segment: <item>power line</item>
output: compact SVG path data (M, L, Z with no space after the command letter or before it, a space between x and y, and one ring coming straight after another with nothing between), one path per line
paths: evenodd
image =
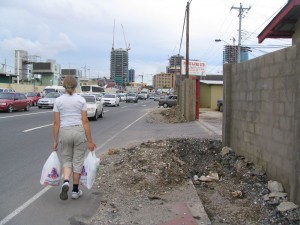
M179 53L177 54L181 55L180 54L182 43L183 37L185 24L187 13L186 9L185 12L185 13L183 25L181 39L179 49Z

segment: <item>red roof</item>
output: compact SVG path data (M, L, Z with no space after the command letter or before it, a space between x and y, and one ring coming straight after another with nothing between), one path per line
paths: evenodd
M265 28L258 36L258 42L261 43L267 38L292 38L293 35L295 31L295 25L300 17L300 0L290 0L284 7L274 18Z

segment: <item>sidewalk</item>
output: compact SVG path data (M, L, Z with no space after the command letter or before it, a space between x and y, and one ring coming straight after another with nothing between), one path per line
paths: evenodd
M160 225L210 225L211 223L205 211L201 201L199 198L194 186L191 181L186 183L184 187L179 190L175 190L168 194L178 196L178 201L174 202L170 202L165 205L168 211L170 219L169 221L159 224Z
M170 194L178 196L178 202L174 202L168 206L170 215L173 218L168 221L158 225L210 225L211 223L207 215L200 199L192 182L193 181L189 181L182 190L175 190ZM222 113L208 109L200 109L199 121L197 121L202 128L207 130L210 134L222 137Z
M164 191L161 191L163 186L153 186L159 178L164 179L164 174L174 179L181 175L179 170L172 169L172 162L176 168L181 163L178 161L169 161L173 156L164 155L170 147L163 142L152 142L155 144L149 145L145 144L136 148L131 149L132 154L126 156L117 153L110 157L104 152L102 159L101 176L97 182L97 188L91 191L96 194L101 198L101 203L95 215L85 224L94 225L135 225L211 225L211 222L207 214L199 197L195 187L190 179L174 188L168 188L164 187ZM174 130L187 134L181 138L193 138L202 137L216 139L221 138L222 116L218 111L201 111L200 120L189 123L179 124L147 124L148 130L154 130L155 133L168 131L168 137L173 137L177 134ZM154 192L143 191L145 186L135 186L140 185L150 186ZM153 163L142 164L150 159ZM142 121L140 126L145 127ZM169 174L170 170L175 171Z

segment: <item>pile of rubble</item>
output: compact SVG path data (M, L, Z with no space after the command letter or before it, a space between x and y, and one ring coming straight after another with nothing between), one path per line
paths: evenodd
M266 173L243 157L237 155L229 148L225 147L218 151L214 152L213 161L208 163L201 160L201 171L195 173L193 180L200 198L205 206L206 211L209 215L211 220L219 224L259 224L268 225L272 224L281 225L293 225L300 224L300 211L297 205L288 201L288 196L284 191L282 185L278 182L269 180ZM212 155L211 153L207 152L208 155ZM197 168L198 165L193 165ZM205 167L203 172L203 165Z
M181 184L189 179L193 181L199 196L213 224L250 225L254 224L273 225L293 225L300 224L300 210L296 205L288 201L288 197L279 182L269 181L265 173L243 157L236 155L230 148L222 148L221 140L214 140L191 138L176 138L151 142L145 142L138 146L121 149L110 149L108 153L101 158L101 175L97 180L100 191L106 191L105 195L110 196L100 206L98 218L93 221L103 221L103 217L108 217L113 221L117 221L117 212L128 213L128 205L135 205L137 209L145 195L150 199L159 199L160 194L175 188L180 188Z

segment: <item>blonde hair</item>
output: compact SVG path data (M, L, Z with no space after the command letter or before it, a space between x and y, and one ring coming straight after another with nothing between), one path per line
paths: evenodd
M75 89L77 86L77 81L74 76L69 75L65 77L63 81L63 86L66 90L67 93L71 95L74 93Z

